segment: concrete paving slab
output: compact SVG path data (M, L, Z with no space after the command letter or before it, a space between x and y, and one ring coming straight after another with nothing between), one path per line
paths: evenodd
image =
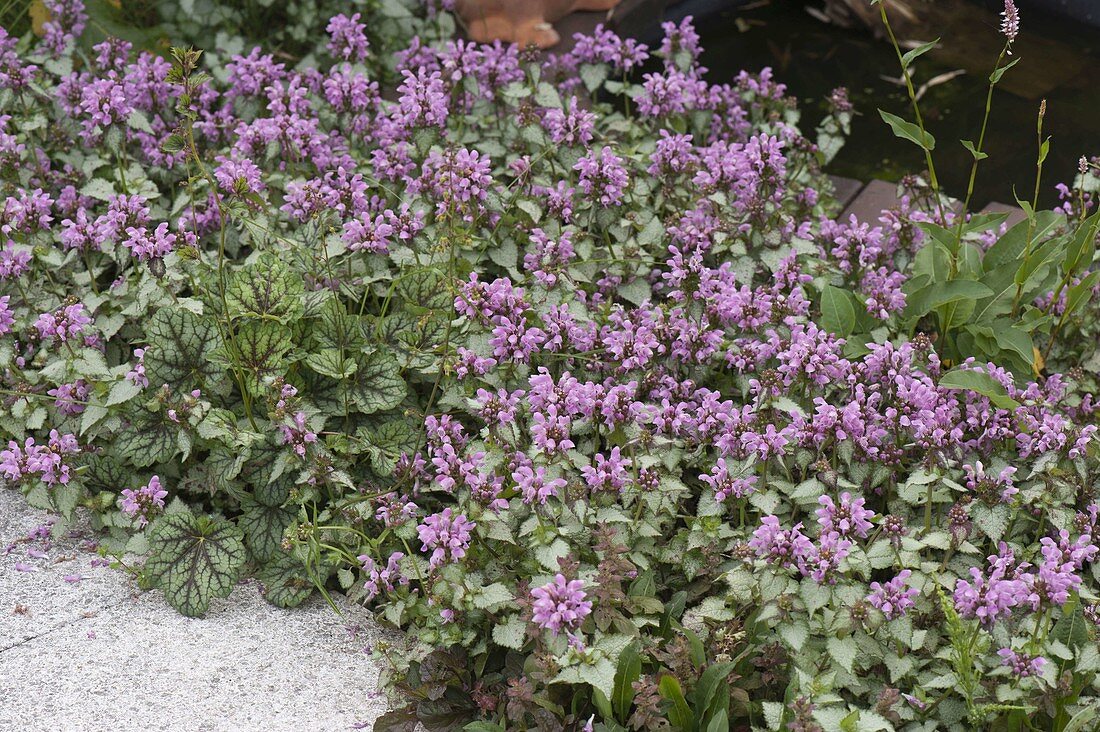
M49 538L48 514L27 507L22 495L13 490L0 489L0 652L13 646L121 602L138 590L125 574L109 569L87 542L88 535L75 534L52 542Z
M862 189L864 184L860 181L855 179L830 175L829 179L833 186L833 194L838 204L842 210L849 205L849 204Z
M853 213L861 223L876 225L882 211L896 206L898 202L897 191L897 184L880 180L869 181L847 206L839 219L846 222Z
M251 730L280 731L369 729L389 705L376 688L380 666L370 654L382 642L400 648L401 638L375 623L369 611L334 596L343 613L339 615L317 596L298 609L278 609L263 600L256 582L243 581L228 599L214 602L204 619L185 618L167 606L159 592L140 593L124 572L91 565L96 555L81 551L78 536L44 547L40 540L24 541L27 533L46 522L46 514L27 507L16 492L0 489L0 731L209 732ZM65 576L85 576L81 582L65 582Z

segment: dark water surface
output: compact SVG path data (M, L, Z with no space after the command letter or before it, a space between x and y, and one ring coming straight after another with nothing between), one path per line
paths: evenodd
M905 88L880 78L901 75L892 46L863 29L846 30L815 20L797 0L772 0L757 7L720 12L697 24L706 50L702 59L712 81L725 81L742 68L754 71L768 65L802 103L804 132L812 129L824 112L823 100L835 86L846 85L857 112L850 140L829 168L834 174L862 179L879 178L894 180L925 168L922 150L895 137L876 112L878 107L913 120ZM991 200L1012 203L1014 186L1021 197L1030 200L1034 186L1037 151L1036 119L1041 99L1048 100L1043 134L1052 136L1050 155L1045 162L1040 204L1049 206L1057 203L1056 182L1072 182L1080 155L1100 155L1100 30L1025 9L1013 57L1021 61L1006 73L993 98L993 111L984 146L990 157L980 164L974 202L978 207ZM964 74L928 89L921 100L922 113L937 142L934 159L942 185L953 195L964 195L972 158L958 140L978 140L989 75L1003 42L997 12L960 0L939 0L935 4L913 3L924 13L921 25L899 34L899 40L929 41L941 37L941 47L916 61L915 78L917 87L939 75L962 69Z

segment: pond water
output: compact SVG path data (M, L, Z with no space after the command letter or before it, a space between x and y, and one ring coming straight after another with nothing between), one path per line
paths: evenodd
M892 47L862 28L848 30L820 22L808 14L800 1L774 0L716 14L697 25L706 50L702 60L714 81L727 80L740 69L757 70L768 65L802 103L804 130L811 130L824 113L824 99L835 86L846 85L857 112L851 138L830 167L831 173L852 178L894 180L925 167L921 150L895 137L876 112L876 107L913 119L904 87L881 78L901 75ZM1030 200L1034 186L1037 151L1036 120L1041 99L1048 100L1043 134L1052 138L1041 187L1040 205L1057 204L1056 182L1072 182L1079 156L1100 155L1100 30L1054 17L1044 17L1025 8L1014 54L1021 61L1006 73L995 95L985 148L990 156L980 164L974 202L978 207L990 201L1014 202L1013 185L1021 198ZM941 47L917 60L915 75L918 86L939 75L959 70L965 73L928 89L921 100L922 113L937 142L934 158L942 184L951 195L964 195L972 158L958 140L978 139L989 75L1002 43L997 11L959 0L942 0L936 4L914 3L924 15L920 25L899 34L900 39L927 41L941 37Z

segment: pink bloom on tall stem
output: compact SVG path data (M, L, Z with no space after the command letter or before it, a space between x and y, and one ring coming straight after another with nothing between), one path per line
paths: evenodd
M1006 38L1010 46L1016 40L1019 30L1019 12L1013 0L1005 0L1004 10L1002 13L1002 19L1001 32ZM1007 52L1011 55L1011 49Z

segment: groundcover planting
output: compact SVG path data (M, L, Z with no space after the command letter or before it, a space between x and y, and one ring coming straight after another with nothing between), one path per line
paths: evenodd
M968 215L937 188L934 137L922 120L882 115L904 143L925 148L930 171L906 180L900 204L876 221L839 220L821 166L840 145L852 111L841 89L817 131L799 132L797 107L770 73L706 82L692 24L671 25L655 49L601 29L557 57L449 40L454 21L444 10L390 1L279 31L297 45L272 56L225 29L169 26L214 48L139 51L88 21L80 0L47 0L48 19L19 38L0 32L0 164L3 186L0 318L2 480L68 523L77 507L90 508L104 552L148 555L133 571L181 612L200 616L244 574L255 574L280 606L338 587L408 633L411 651L386 650L398 709L378 729L556 730L788 730L1095 729L1097 713L1097 375L1095 166L1087 159L1053 212L1021 201L1028 218L1008 228L1002 215ZM1009 69L1018 22L1010 2L991 86ZM899 56L905 79L925 46ZM1040 111L1036 169L1046 155ZM982 140L964 143L981 166Z

